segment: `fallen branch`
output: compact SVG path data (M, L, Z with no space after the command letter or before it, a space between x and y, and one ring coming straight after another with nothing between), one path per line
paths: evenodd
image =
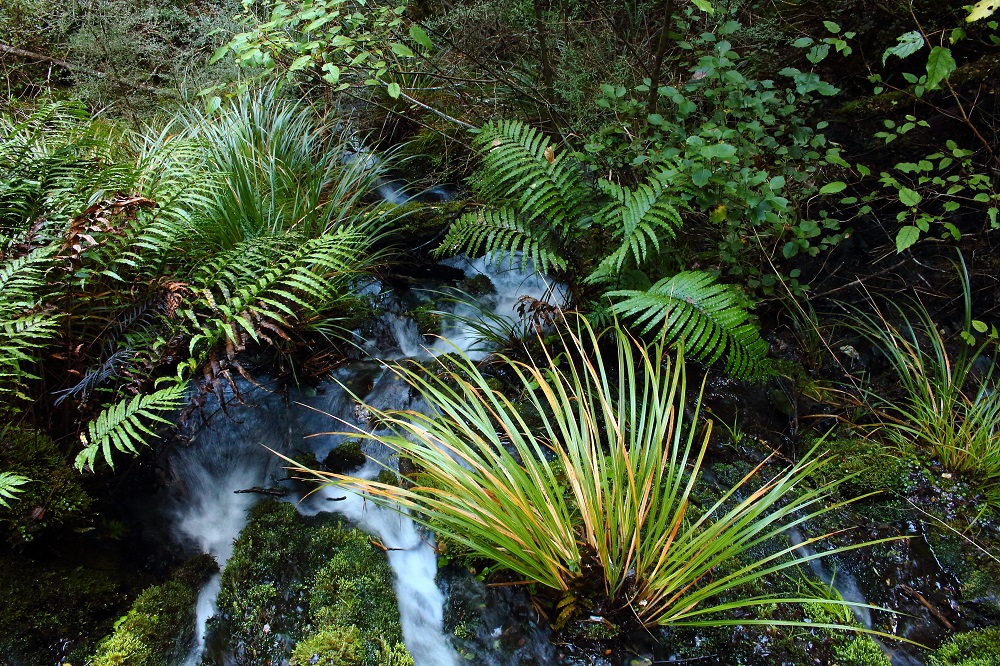
M175 97L179 96L176 92L147 85L142 83L125 80L108 73L42 54L13 47L0 43L0 53L50 63L71 71L78 71L110 80L118 83L164 96Z
M258 486L250 488L237 490L233 494L241 494L252 493L278 497L286 497L289 493L288 489L278 488L265 488Z
M910 586L904 584L900 586L904 593L918 601L922 605L944 626L951 631L957 630L946 617L922 595Z

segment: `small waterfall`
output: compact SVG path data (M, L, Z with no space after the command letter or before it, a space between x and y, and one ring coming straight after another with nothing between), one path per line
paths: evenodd
M340 385L329 383L317 390L291 391L286 397L240 383L245 404L228 406L228 415L218 412L196 434L190 446L177 450L171 465L179 482L172 513L178 539L214 556L224 567L256 495L234 491L265 485L281 476L281 462L261 445L283 452L308 448L321 460L348 437L314 434L345 429L335 419L367 428L368 416ZM437 557L432 541L406 515L374 506L360 497L334 489L323 489L300 502L299 510L308 514L334 510L358 524L387 548L388 561L393 571L405 643L417 666L455 666L459 661L443 630L444 596L436 583ZM523 296L560 303L564 295L530 270L513 269L509 260L492 267L481 260L454 259L451 264L463 268L468 276L487 275L497 292L483 299L480 306L516 328L518 299ZM358 395L367 393L364 401L379 409L417 409L409 388L377 361L359 359L336 370L334 377ZM412 320L397 314L388 314L385 320L403 358L426 359L455 349L442 340L430 347ZM221 577L216 575L200 592L198 603L198 642L184 666L200 664L206 622L216 611L215 601L220 590ZM444 334L462 350L470 350L478 339L474 331L458 320L450 324ZM368 443L364 453L385 462L387 451L379 445ZM370 461L355 474L371 479L382 467ZM470 307L458 314L473 316L481 312Z
M270 477L281 469L277 459L262 447L262 442L277 450L284 450L283 442L272 437L282 432L281 409L258 409L242 407L238 409L239 421L234 421L220 410L196 434L190 446L177 450L170 463L174 474L179 481L172 509L176 536L182 542L195 544L200 552L211 554L223 568L232 554L234 541L246 523L247 512L255 500L254 495L235 491L267 484ZM206 622L217 610L215 602L220 589L221 575L216 575L200 590L197 604L196 643L185 662L185 666L194 666L199 663L204 645ZM277 402L277 397L248 385L243 385L244 399L250 402L258 401Z

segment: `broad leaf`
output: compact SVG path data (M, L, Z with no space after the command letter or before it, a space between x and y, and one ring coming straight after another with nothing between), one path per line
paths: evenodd
M897 44L887 49L883 55L883 66L889 56L896 56L902 59L908 57L922 48L925 42L922 34L918 31L912 31L899 36Z
M928 58L927 65L927 73L926 90L933 90L939 87L940 82L946 79L956 68L956 63L951 53L950 49L938 46L935 46L932 50Z
M914 226L905 226L897 233L896 242L897 252L899 253L909 248L918 240L920 233L919 229Z

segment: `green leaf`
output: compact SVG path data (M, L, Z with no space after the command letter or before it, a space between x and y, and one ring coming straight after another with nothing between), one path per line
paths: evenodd
M415 42L426 49L431 50L433 47L433 43L425 31L418 24L411 24L409 31L409 36Z
M838 23L830 21L824 20L823 24L830 33L835 34L839 34L841 29Z
M711 0L692 0L692 3L699 9L711 15L714 15L714 9L710 1Z
M902 186L899 191L899 198L901 203L906 206L911 207L918 205L922 201L922 196L917 192L911 189Z
M324 70L323 79L332 85L336 85L339 81L341 71L339 67L331 63L325 63L322 69Z
M230 49L230 45L228 44L218 48L213 54L208 63L210 65L215 63L222 59Z
M394 54L401 57L410 57L408 58L416 57L415 53L407 46L403 44L395 42L390 43L390 47Z
M791 46L798 48L806 48L812 45L815 41L810 37L801 37L793 42Z
M737 151L734 146L724 143L719 143L702 147L699 152L704 157L708 159L716 159L725 160L734 157Z
M387 85L387 92L390 97L394 99L399 99L401 92L401 88L398 83L392 82Z
M896 244L897 252L900 253L913 245L918 239L920 235L920 232L918 228L914 226L904 226L898 233L896 239Z
M972 320L971 323L973 329L980 333L984 333L987 332L988 328L987 324L985 322L978 320Z
M692 183L698 187L704 187L709 181L711 177L711 171L703 168L702 169L698 169L693 172L691 177Z
M952 56L950 49L938 46L935 46L931 51L927 63L927 80L925 86L927 90L933 90L939 87L939 83L947 78L956 68L956 63Z
M841 181L835 181L825 185L819 190L819 194L823 195L836 194L842 192L847 188L847 184Z
M302 55L296 58L291 64L288 71L291 72L298 71L303 69L310 63L312 59L312 55L306 54L307 55Z
M913 31L904 34L897 37L897 44L887 49L883 55L883 64L884 66L889 56L896 56L902 59L908 57L922 48L925 43L923 36L919 31Z

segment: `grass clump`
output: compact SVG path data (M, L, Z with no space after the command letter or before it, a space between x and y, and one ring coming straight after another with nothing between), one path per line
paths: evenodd
M691 424L685 422L686 381L682 357L669 361L664 340L642 345L618 326L609 331L606 345L583 318L561 323L553 348L529 363L498 355L495 363L515 386L528 410L541 420L530 428L517 404L495 389L473 361L458 353L442 368L400 367L396 370L432 407L431 413L381 412L377 417L395 431L390 435L357 434L380 441L414 461L421 472L409 489L323 472L320 477L386 505L404 507L454 541L550 591L571 616L590 605L583 599L599 600L604 616L626 625L721 625L739 622L726 617L756 606L782 601L803 602L764 593L721 600L728 590L752 588L761 578L821 555L792 558L797 546L782 546L723 575L708 575L807 520L842 506L846 502L829 502L840 480L809 488L804 483L828 463L809 455L756 488L749 482L764 466L757 467L702 510L691 508L711 428L699 428L697 400Z
M865 395L883 419L883 431L888 439L905 451L914 441L928 448L948 470L965 474L986 484L987 492L1000 484L1000 396L993 385L997 365L985 357L984 352L996 340L992 338L973 348L973 327L967 304L965 326L954 343L947 340L924 307L919 305L909 313L900 308L895 309L900 325L894 325L880 313L878 318L859 316L853 325L880 347L900 385L903 395L895 397L868 390Z

